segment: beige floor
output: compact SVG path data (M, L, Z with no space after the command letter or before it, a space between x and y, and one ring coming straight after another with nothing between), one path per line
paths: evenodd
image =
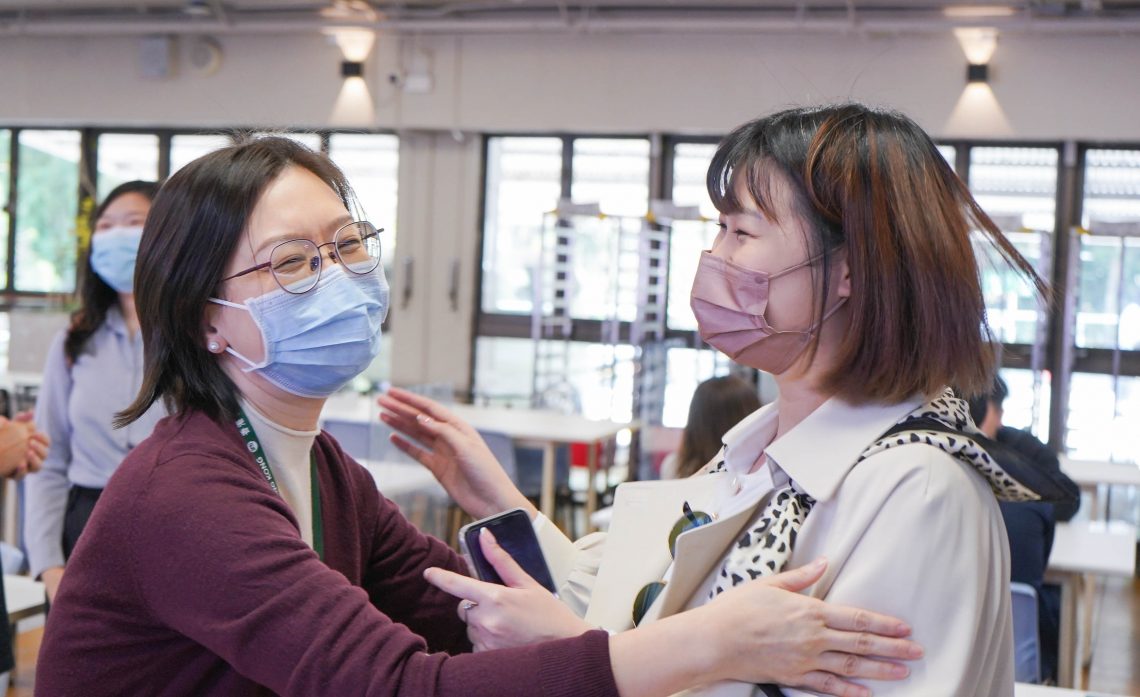
M1115 694L1140 696L1140 578L1130 581L1116 580L1100 583L1093 659L1091 670L1085 672L1083 679L1089 690ZM33 697L35 657L38 651L43 629L39 628L21 633L17 638L16 652L17 670L7 697Z

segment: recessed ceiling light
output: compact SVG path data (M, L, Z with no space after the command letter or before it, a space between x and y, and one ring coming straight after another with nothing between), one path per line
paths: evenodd
M1007 6L983 5L957 5L953 6L949 6L943 9L943 15L950 18L965 19L1003 17L1013 16L1016 12L1015 8Z
M187 15L198 17L206 17L212 15L212 11L206 0L188 0L183 8L183 13Z

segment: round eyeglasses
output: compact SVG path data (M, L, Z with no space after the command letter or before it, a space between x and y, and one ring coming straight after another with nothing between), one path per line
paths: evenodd
M302 294L314 288L319 281L323 264L323 247L332 246L327 255L331 262L339 262L347 272L358 275L368 274L379 265L381 252L379 236L383 229L377 229L367 221L354 221L343 226L336 231L332 241L319 245L307 239L287 240L276 245L270 252L269 260L222 279L223 282L263 269L269 269L276 282L284 291L295 294Z

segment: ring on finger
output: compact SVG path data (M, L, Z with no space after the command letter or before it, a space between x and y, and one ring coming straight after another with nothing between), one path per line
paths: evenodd
M467 616L469 611L473 608L478 607L478 602L470 600L464 600L460 607L462 611L462 618L465 623L467 622Z

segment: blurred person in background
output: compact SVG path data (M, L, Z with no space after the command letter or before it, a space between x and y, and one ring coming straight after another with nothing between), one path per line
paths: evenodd
M1027 431L1003 425L1003 404L1009 393L1008 386L1000 377L996 377L990 391L969 400L971 416L984 434L1004 448L990 448L990 452L1000 463L1005 459L1018 458L1064 484L1070 495L1066 500L1055 502L1030 501L1022 502L999 501L1009 540L1011 559L1011 581L1030 585L1036 590L1038 599L1038 618L1042 679L1056 681L1057 674L1060 610L1060 590L1058 586L1043 582L1052 547L1056 523L1070 520L1076 513L1080 504L1079 487L1061 471L1058 457L1050 448Z
M56 337L47 352L35 418L36 426L52 439L42 470L27 478L24 514L24 533L31 575L44 581L49 601L54 599L67 562L106 483L132 448L146 438L165 411L160 404L125 429L112 428L114 414L132 404L142 380L143 350L133 291L135 263L143 226L159 186L156 182L131 181L114 188L93 213L91 245L81 268L78 293L79 307L72 315L70 326Z
M19 480L29 473L38 471L47 452L48 440L46 435L36 430L30 413L22 413L12 420L0 416L0 478ZM14 666L14 657L12 647L12 632L10 627L5 627L0 633L0 696L7 693L11 671ZM7 616L7 607L3 585L0 583L0 616Z
M661 479L672 479L690 476L708 464L721 448L723 435L744 418L758 409L761 405L755 385L738 376L730 375L708 379L697 386L692 397L687 420L678 450L666 457L661 466Z

